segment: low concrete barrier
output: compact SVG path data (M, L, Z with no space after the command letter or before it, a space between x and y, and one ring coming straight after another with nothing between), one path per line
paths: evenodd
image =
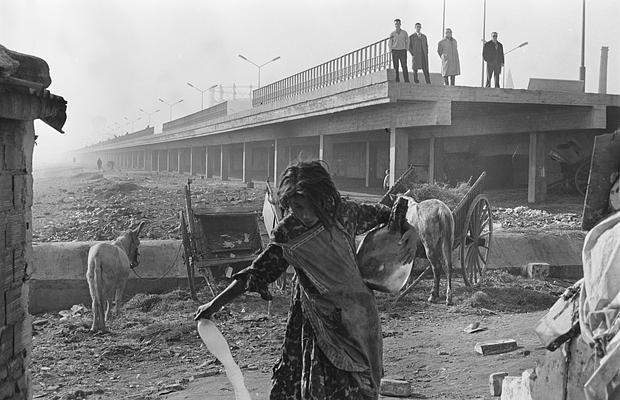
M522 267L530 263L546 263L552 266L578 266L582 265L581 252L586 232L576 231L566 231L522 233L499 231L494 234L488 261L490 268Z
M34 263L30 284L30 300L29 309L32 314L66 309L75 304L90 305L91 300L86 279L88 249L97 242L53 242L51 243L33 243ZM489 258L489 268L521 268L530 263L547 263L551 267L581 267L581 251L586 233L581 231L523 233L505 232L495 232ZM182 255L181 242L177 240L144 240L140 245L141 262L136 271L141 278L132 273L127 284L125 299L136 293L159 293L179 287L187 287L187 274ZM456 263L457 257L456 252L453 256Z
M30 283L30 291L29 312L33 314L64 309L68 308L75 304L84 304L90 307L91 300L86 277L88 251L95 242L50 242L48 243L33 243L34 263ZM140 246L141 264L136 268L136 272L140 277L133 273L130 274L125 293L125 299L136 293L158 293L179 287L187 287L187 274L182 255L181 240L142 240Z

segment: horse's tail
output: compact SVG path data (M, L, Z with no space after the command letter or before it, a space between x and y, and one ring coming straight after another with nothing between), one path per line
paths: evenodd
M442 251L444 259L447 264L446 265L450 272L452 269L452 254L454 243L454 232L455 228L453 215L450 209L446 206L440 208L439 213L439 218L442 230L445 234L443 236Z
M102 262L96 249L91 248L89 252L88 260L87 279L92 301L93 323L93 329L100 328L104 328L104 326L97 326L101 323L104 323L105 316L104 315L103 281L102 272Z

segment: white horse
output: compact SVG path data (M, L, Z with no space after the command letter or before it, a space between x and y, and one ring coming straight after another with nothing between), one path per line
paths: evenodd
M92 301L93 322L90 332L106 331L105 323L108 319L112 301L114 301L114 307L113 314L120 315L120 305L125 287L131 268L135 268L139 263L139 253L138 248L140 243L139 234L145 222L143 220L137 228L125 232L111 243L99 243L92 246L89 251L88 258L88 266L86 276Z

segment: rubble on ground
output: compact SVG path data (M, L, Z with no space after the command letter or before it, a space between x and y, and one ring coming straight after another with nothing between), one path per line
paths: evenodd
M579 230L581 225L581 214L566 212L551 213L547 211L538 209L533 209L526 206L521 206L510 208L497 207L492 205L493 211L494 222L501 224L502 229L534 229Z

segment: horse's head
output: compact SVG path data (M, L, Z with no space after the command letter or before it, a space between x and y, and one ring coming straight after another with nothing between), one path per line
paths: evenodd
M139 236L141 230L145 223L143 220L136 228L126 231L122 236L117 239L117 242L122 242L124 248L126 252L129 259L131 268L136 268L139 264L140 259L139 250L140 241Z

